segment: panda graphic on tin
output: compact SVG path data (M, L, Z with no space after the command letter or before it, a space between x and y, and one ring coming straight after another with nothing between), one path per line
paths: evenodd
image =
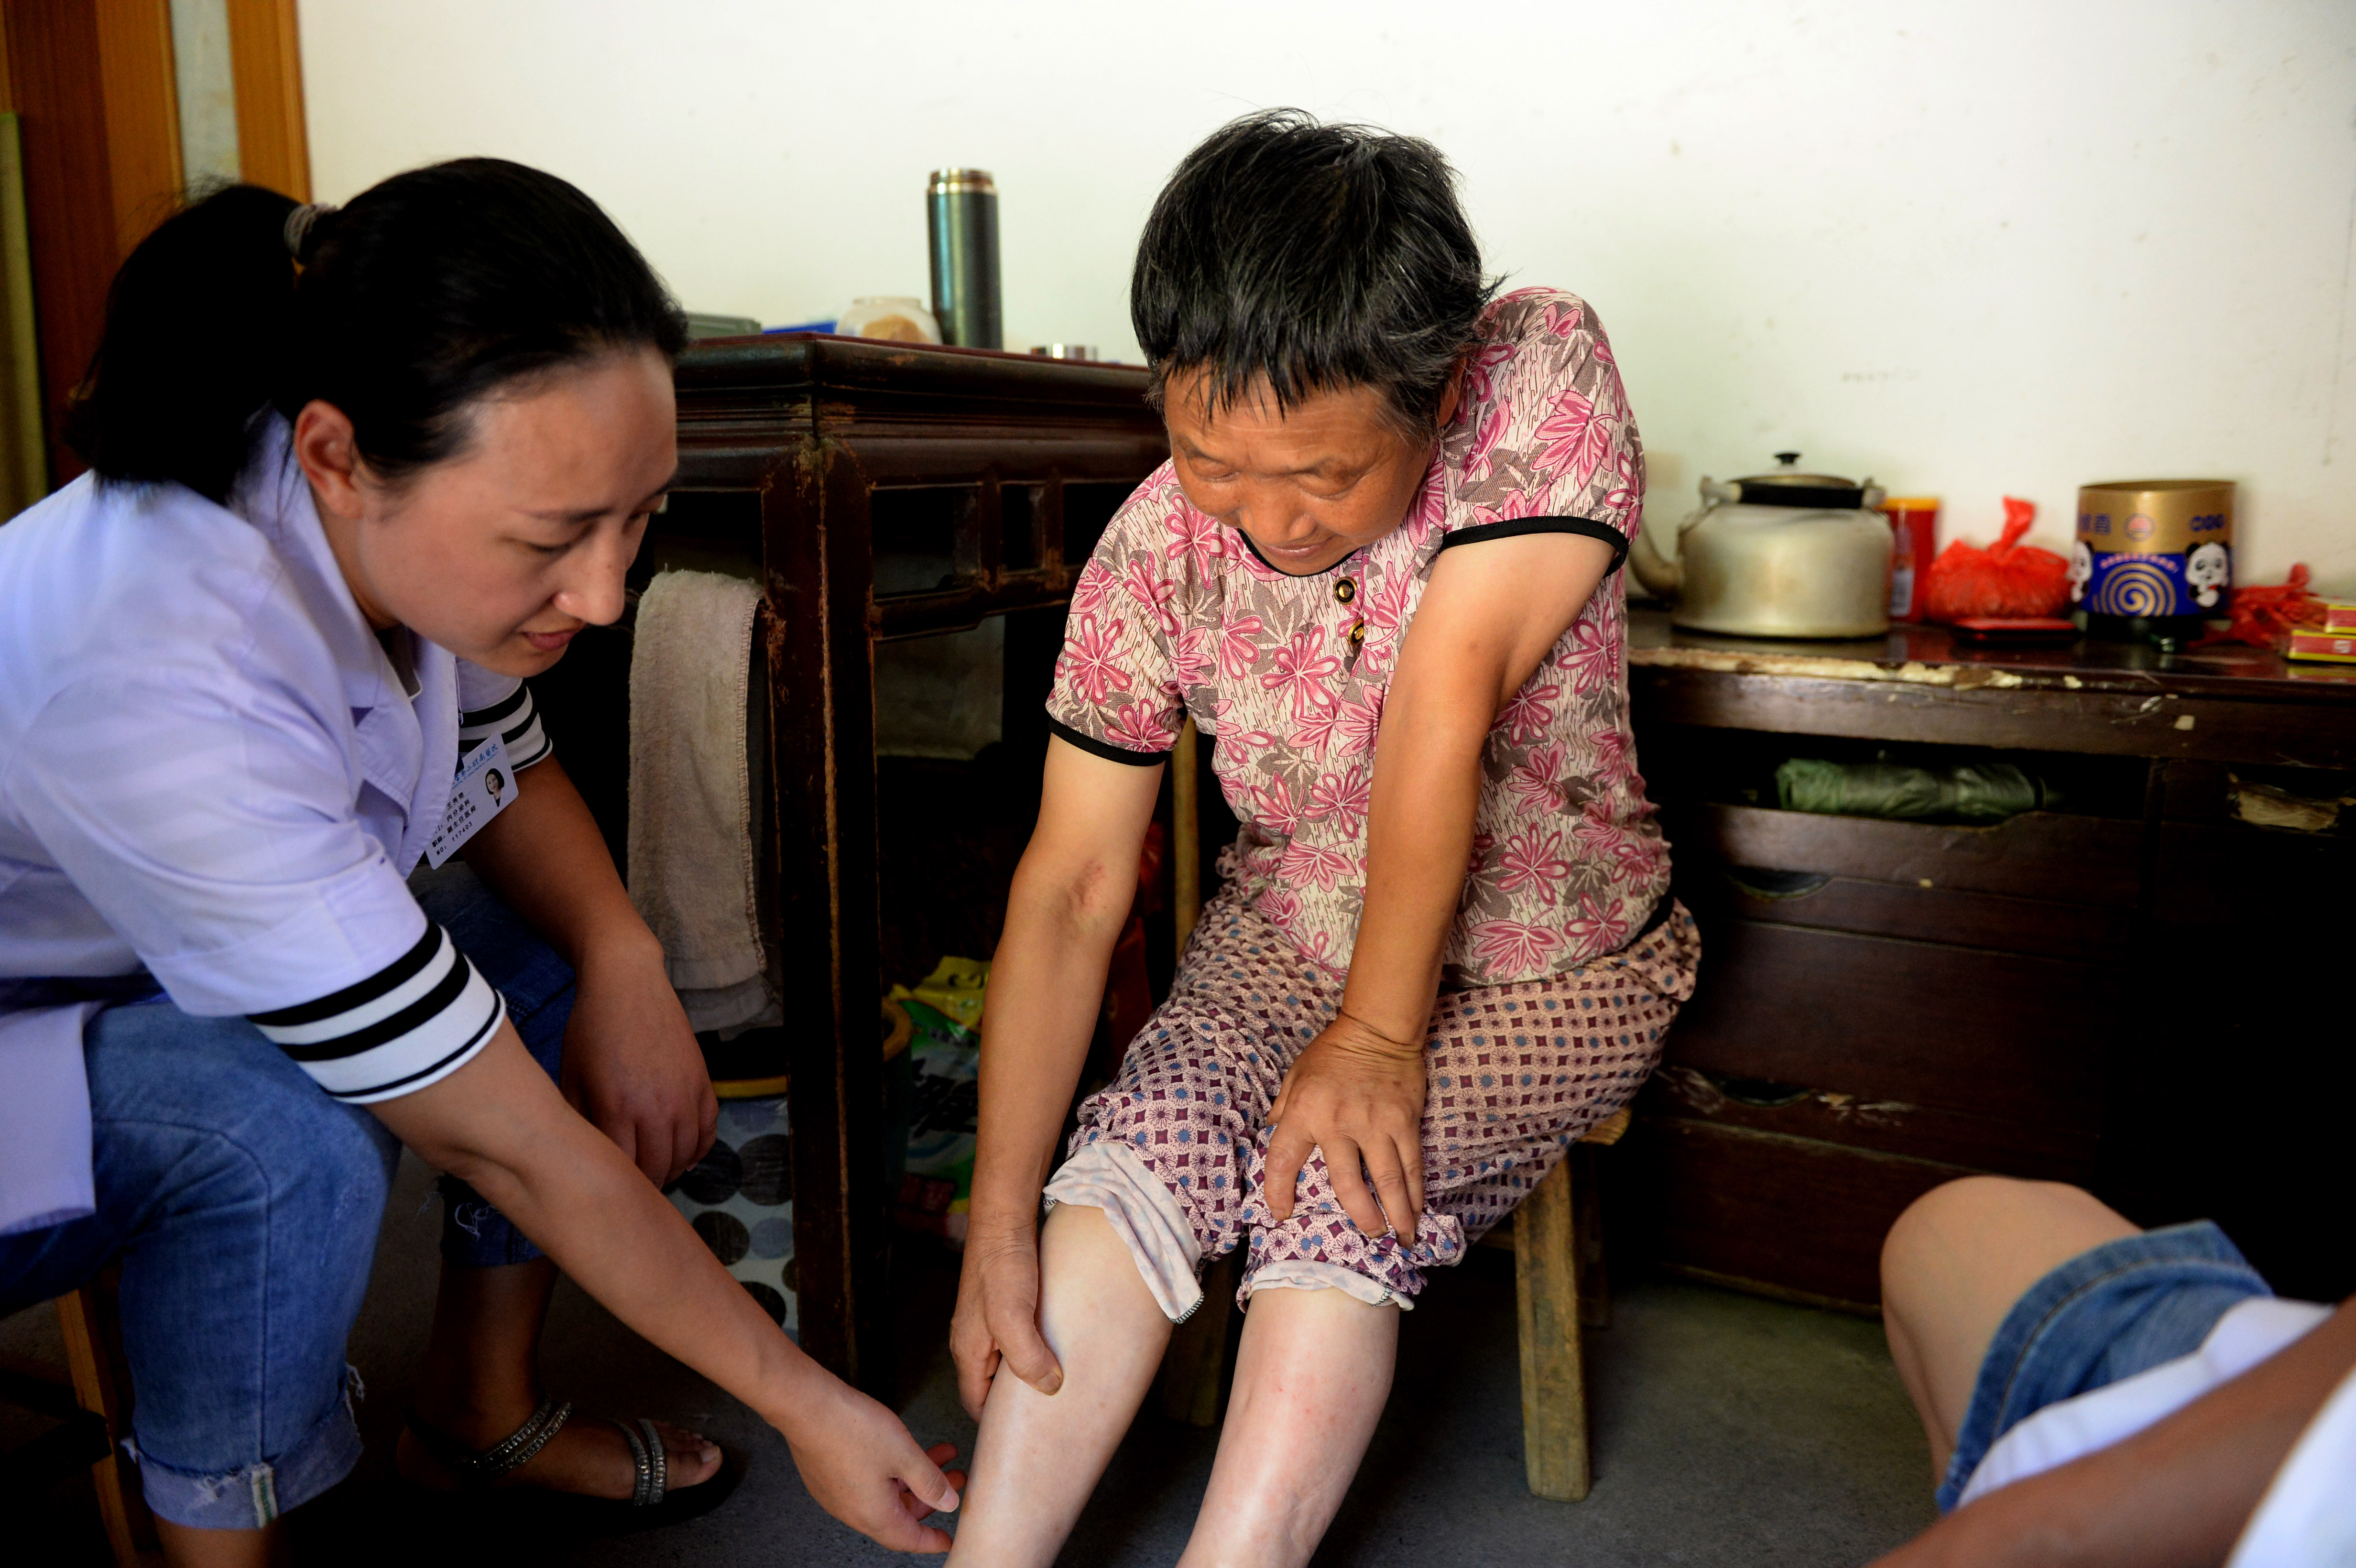
M2214 609L2218 604L2222 592L2230 583L2231 571L2229 551L2222 542L2209 541L2195 546L2188 554L2185 569L2185 581L2194 591L2194 600L2202 609Z
M2091 548L2085 540L2080 539L2073 544L2067 572L2070 602L2074 604L2082 603L2094 571L2094 559Z

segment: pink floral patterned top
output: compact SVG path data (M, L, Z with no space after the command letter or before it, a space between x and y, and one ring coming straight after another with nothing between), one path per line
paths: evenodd
M1375 741L1389 677L1436 558L1444 549L1531 531L1580 531L1624 548L1640 523L1642 447L1606 336L1586 304L1568 292L1529 288L1497 300L1483 314L1461 403L1409 515L1396 531L1320 574L1291 577L1263 562L1240 534L1189 505L1167 464L1148 479L1113 518L1077 581L1048 713L1056 734L1097 754L1145 764L1163 761L1186 714L1214 743L1214 769L1243 828L1222 869L1303 955L1338 969L1348 965L1361 905ZM1495 985L1558 974L1621 947L1644 926L1669 882L1667 853L1637 774L1628 717L1624 586L1616 564L1586 608L1498 717L1486 748L1472 867L1443 960L1448 985Z

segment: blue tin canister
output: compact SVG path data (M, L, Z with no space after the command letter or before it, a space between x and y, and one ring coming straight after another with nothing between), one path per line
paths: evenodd
M2132 480L2083 486L2079 495L2076 542L2071 566L2072 600L2088 617L2088 631L2136 639L2151 636L2169 643L2197 633L2201 621L2226 613L2230 604L2234 485L2222 480Z

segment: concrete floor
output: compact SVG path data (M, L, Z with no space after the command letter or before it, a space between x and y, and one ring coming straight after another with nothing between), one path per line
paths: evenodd
M1367 1460L1317 1563L1381 1568L1395 1564L1860 1564L1932 1521L1926 1449L1875 1323L1666 1280L1633 1282L1615 1296L1613 1327L1589 1337L1597 1478L1590 1499L1571 1506L1532 1499L1522 1481L1512 1256L1478 1248L1463 1266L1437 1279L1403 1327L1398 1385ZM823 1515L798 1483L784 1442L726 1395L637 1339L569 1285L560 1291L546 1344L549 1385L591 1408L691 1422L747 1461L744 1483L713 1513L656 1532L597 1540L497 1514L458 1514L402 1487L391 1473L391 1446L420 1351L434 1278L436 1220L424 1172L410 1159L384 1224L374 1285L350 1348L370 1392L361 1413L369 1455L351 1480L293 1516L302 1561L324 1563L569 1564L870 1563L894 1559ZM1174 1562L1212 1464L1215 1435L1141 1415L1063 1560L1107 1568ZM921 1439L969 1445L973 1429L957 1406L943 1337L954 1264L913 1247L901 1278L908 1395L902 1411ZM5 1533L56 1543L14 1562L104 1563L86 1484L68 1483ZM54 1317L36 1311L0 1323L0 1355L57 1359Z

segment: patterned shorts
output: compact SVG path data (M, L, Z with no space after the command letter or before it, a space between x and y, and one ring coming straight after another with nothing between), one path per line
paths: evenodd
M1293 1216L1277 1223L1261 1193L1269 1134L1266 1117L1294 1058L1337 1014L1345 976L1304 956L1241 900L1220 897L1206 908L1183 956L1170 997L1128 1049L1118 1081L1083 1104L1071 1152L1108 1139L1124 1143L1179 1201L1205 1260L1220 1257L1248 1238L1242 1296L1250 1296L1253 1276L1271 1264L1333 1264L1407 1298L1421 1291L1424 1268L1452 1264L1551 1171L1571 1142L1627 1103L1659 1060L1662 1037L1693 987L1700 941L1691 915L1679 904L1622 951L1548 979L1440 992L1428 1038L1424 1215L1414 1239L1361 1233L1336 1201L1320 1151L1300 1177Z

